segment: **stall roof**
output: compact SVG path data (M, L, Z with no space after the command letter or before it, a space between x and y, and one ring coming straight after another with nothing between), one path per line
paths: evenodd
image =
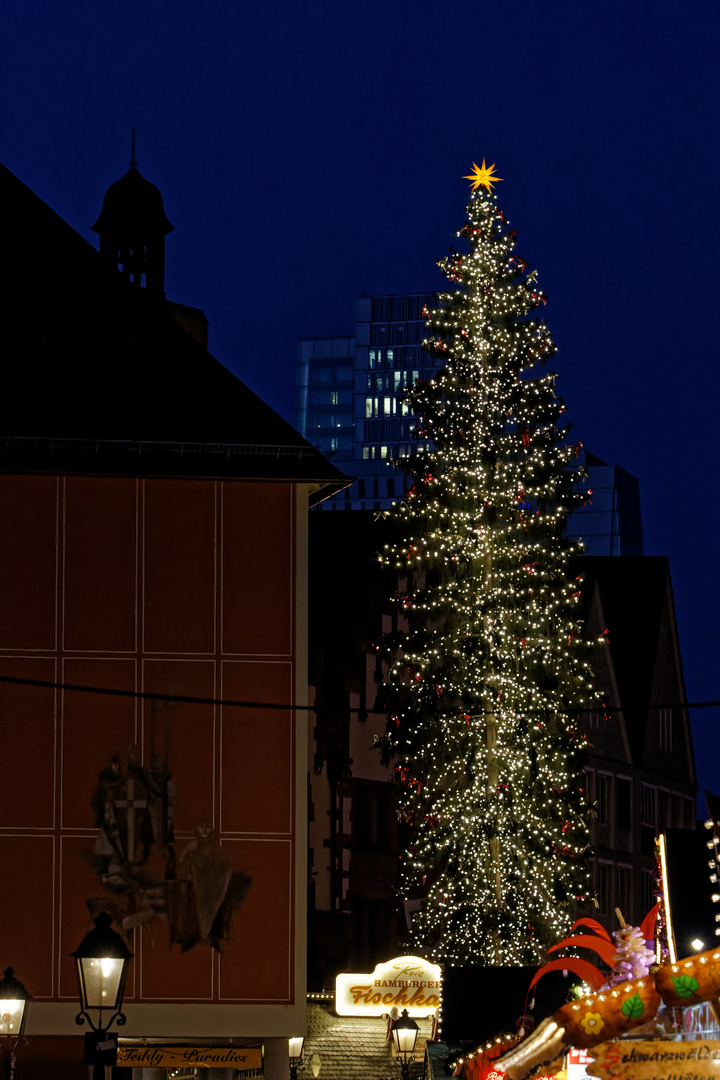
M387 1021L381 1018L355 1017L341 1017L336 1014L332 1003L309 1003L307 1013L307 1031L302 1063L298 1071L298 1080L314 1080L313 1059L316 1054L319 1061L317 1080L401 1080L401 1066L399 1060L393 1058L387 1036L388 1028ZM420 1051L410 1068L410 1080L420 1080L424 1072L424 1052ZM431 1021L419 1018L420 1038L430 1036Z

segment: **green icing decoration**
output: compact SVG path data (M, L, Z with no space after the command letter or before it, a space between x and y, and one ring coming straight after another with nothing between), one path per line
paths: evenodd
M699 985L698 981L694 977L683 975L684 976L673 977L672 980L675 990L679 997L684 998L688 998L694 995L694 992L698 989Z
M629 1019L636 1019L642 1016L644 1009L643 1002L638 992L624 1001L621 1007L621 1011L624 1016Z

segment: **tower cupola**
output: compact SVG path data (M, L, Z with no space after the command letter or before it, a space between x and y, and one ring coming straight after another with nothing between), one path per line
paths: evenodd
M101 255L107 264L119 270L136 286L164 295L165 237L174 227L166 216L160 190L140 174L135 157L135 139L133 131L132 158L128 172L109 187L105 195L100 215L91 229L99 234Z

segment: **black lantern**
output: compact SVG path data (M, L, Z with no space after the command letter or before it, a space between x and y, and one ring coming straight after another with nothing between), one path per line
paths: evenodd
M5 1076L11 1080L14 1070L16 1048L22 1040L28 1011L27 1006L30 996L23 984L14 977L14 971L11 966L4 970L4 977L0 982L0 1037L4 1052Z
M400 1058L403 1080L408 1080L409 1074L409 1066L415 1051L419 1029L415 1021L409 1017L407 1009L403 1009L401 1016L393 1023L391 1031L396 1054Z
M81 1010L76 1019L76 1023L82 1024L87 1020L94 1032L105 1032L115 1020L120 1025L125 1023L125 1017L121 1011L126 976L129 961L133 956L120 935L111 929L111 918L105 911L94 918L95 928L88 933L73 954L76 961L80 996ZM98 1024L93 1022L88 1010L98 1010Z
M302 1062L302 1058L304 1041L304 1036L292 1037L288 1039L289 1049L289 1060L291 1080L297 1080L297 1070Z

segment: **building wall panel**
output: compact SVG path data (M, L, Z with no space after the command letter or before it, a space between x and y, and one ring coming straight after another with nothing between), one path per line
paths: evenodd
M197 946L183 953L179 946L170 944L170 931L168 922L157 920L150 926L144 928L138 937L141 951L135 963L140 965L138 995L141 1001L211 1001L213 997L213 978L215 958L212 950L204 946Z
M215 483L203 481L147 480L144 486L145 533L144 538L144 650L153 653L199 653L212 654L215 650L215 553L216 549L215 514Z
M232 853L235 870L242 869L252 880L245 902L235 917L233 939L220 958L220 1001L239 1000L257 1002L287 1002L291 999L293 934L292 904L292 846L290 841L224 839L224 843Z
M222 710L221 744L222 748L221 833L289 833L292 826L291 817L293 793L292 754L292 715L288 710L225 706ZM292 699L292 665L286 662L228 661L223 663L222 699L263 703L289 703Z
M137 565L137 481L130 479L67 477L64 482L64 648L69 651L98 652L134 652L136 647Z
M144 717L144 761L149 763L154 750L167 762L177 789L177 805L175 815L175 828L178 836L190 836L195 826L202 822L215 823L215 727L213 706L177 701L145 701L143 705ZM215 693L215 663L211 660L145 660L144 665L144 691L212 699Z
M0 682L0 723L2 730L2 755L7 767L0 788L0 828L52 829L54 824L56 725L55 709L56 691L52 688L27 686ZM56 665L54 658L8 658L0 656L0 675L52 683L55 679Z
M26 477L0 476L0 649L33 650L54 650L56 637L57 503L58 481L56 477Z
M293 631L292 485L226 484L231 493L221 504L210 481L17 477L0 479L0 505L19 521L18 529L0 527L0 591L13 615L0 626L0 673L63 685L55 688L0 683L0 718L5 729L0 788L0 858L19 887L4 891L0 904L0 949L35 996L59 1002L77 1001L73 951L92 925L91 913L106 909L125 930L135 955L126 992L128 1002L244 1002L286 1004L294 1001L295 904L293 847L295 822L296 760L292 711L212 705L219 696L247 702L292 702L296 680ZM116 754L120 775L151 769L154 753L165 760L177 787L174 864L155 843L149 854L137 843L131 879L150 875L170 901L142 928L143 911L126 889L102 883L116 857L99 844L98 826L106 810L100 776ZM233 858L231 941L223 941L222 982L219 955L205 942L170 945L170 918L178 931L177 899L186 888L202 823L208 823L208 843L222 846ZM70 690L69 685L130 691L129 697ZM115 811L121 821L128 789L120 790ZM16 935L23 939L23 957L10 957ZM169 695L170 700L135 698L136 691ZM25 613L21 596L28 596L36 608ZM211 703L179 701L189 695ZM220 538L225 558L215 560ZM55 492L65 492L64 512Z
M61 785L62 825L66 828L94 828L96 824L92 803L100 772L108 766L113 755L126 759L129 748L138 742L137 705L135 697L119 697L64 689L62 693L62 728ZM136 665L134 660L117 658L71 658L65 660L63 666L63 682L73 685L117 689L131 692L136 690Z
M222 649L227 654L249 654L290 655L292 638L291 491L289 485L262 483L243 485L224 483L223 487L222 538L223 589L222 594Z
M17 975L34 998L50 998L53 994L53 950L55 930L53 865L54 861L54 838L50 835L34 835L0 834L0 865L3 869L2 902L2 917L0 921L0 953L2 964L14 966Z
M122 917L118 910L113 911L114 904L94 874L91 861L95 838L91 830L83 833L64 833L61 838L58 851L59 873L59 924L56 942L56 958L59 974L59 999L77 1000L77 985L76 964L72 954L84 937L93 927L91 909L97 911L105 908ZM126 1000L132 1000L135 996L135 971L131 964L125 994ZM129 947L135 952L134 936L132 930L128 937Z

